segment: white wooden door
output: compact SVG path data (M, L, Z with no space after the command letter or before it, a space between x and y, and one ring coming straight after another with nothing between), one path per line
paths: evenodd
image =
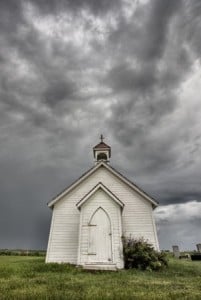
M111 263L112 261L112 240L111 225L109 217L105 211L101 208L99 208L93 215L89 225L89 235L88 254L89 262L100 263Z

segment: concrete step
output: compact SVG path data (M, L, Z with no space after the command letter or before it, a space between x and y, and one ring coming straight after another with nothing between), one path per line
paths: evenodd
M116 265L114 264L85 264L83 267L83 269L90 270L104 270L113 271L117 271Z

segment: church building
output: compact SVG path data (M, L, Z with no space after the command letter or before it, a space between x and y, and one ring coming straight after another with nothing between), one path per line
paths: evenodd
M120 173L110 165L111 149L103 140L103 136L101 134L101 141L93 148L94 166L47 204L52 210L52 217L46 258L46 262L70 263L82 266L87 269L115 270L124 268L122 238L123 237L143 238L151 243L156 250L159 250L158 240L153 211L157 207L158 203L135 184Z

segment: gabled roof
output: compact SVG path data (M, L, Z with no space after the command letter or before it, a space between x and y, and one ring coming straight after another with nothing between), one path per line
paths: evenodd
M90 190L76 205L78 209L79 208L93 195L96 191L100 189L102 190L111 198L119 205L122 207L124 206L123 202L113 193L102 183L100 182Z
M106 148L110 149L111 147L103 142L98 143L95 147L94 145L93 149L97 149L98 147L98 149L102 148Z
M56 203L62 198L65 196L83 181L96 171L98 169L102 167L106 168L106 169L117 177L130 187L132 189L136 192L142 196L151 203L154 208L156 208L158 205L157 201L155 200L151 197L135 184L120 173L110 165L102 161L90 169L86 172L79 178L73 183L59 194L48 203L48 206L51 207Z

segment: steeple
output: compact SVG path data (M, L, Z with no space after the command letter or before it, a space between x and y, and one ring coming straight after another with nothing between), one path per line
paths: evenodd
M109 158L111 157L111 147L107 145L107 144L103 142L104 138L102 134L100 136L100 143L93 147L93 151L95 162L96 163L103 161L107 163L109 162Z

